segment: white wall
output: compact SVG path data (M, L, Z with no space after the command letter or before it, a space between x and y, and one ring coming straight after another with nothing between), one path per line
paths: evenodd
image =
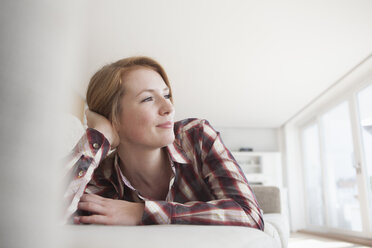
M270 128L236 128L222 127L214 126L215 129L220 132L221 137L223 141L227 147L230 151L238 151L242 147L248 147L253 148L253 151L258 152L279 152L278 139L278 129Z
M86 39L84 46L85 61L81 70L83 91L92 74L103 65L121 58L134 55L145 55L154 57L163 65L171 81L176 108L176 119L191 117L206 118L219 126L261 128L278 128L301 108L318 95L348 70L372 51L371 12L372 0L296 0L267 1L215 0L158 0L114 1L90 0L84 9L86 18L82 31Z

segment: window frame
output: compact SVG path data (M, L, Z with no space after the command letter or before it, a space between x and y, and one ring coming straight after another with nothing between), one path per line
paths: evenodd
M322 192L324 208L323 210L325 226L311 225L309 220L308 203L306 197L303 197L306 217L305 218L305 222L306 230L326 233L329 232L346 235L351 235L359 237L368 238L372 236L372 213L371 202L367 199L372 198L370 193L368 195L367 170L367 165L364 157L362 133L360 122L360 117L358 111L358 103L357 94L364 89L372 85L372 75L358 84L354 85L347 91L345 91L323 104L314 112L301 120L297 122L297 129L301 148L300 151L300 155L301 169L304 174L305 171L303 157L304 142L302 134L305 129L315 124L318 128L319 153L322 172ZM327 198L327 189L325 186L327 182L327 174L324 161L324 138L321 134L323 128L320 120L323 115L334 108L343 103L346 102L349 111L351 131L353 143L354 159L355 163L359 163L361 172L360 173L356 173L361 215L362 219L362 232L332 227L330 225L330 218L327 214L327 210L329 206ZM306 192L305 175L301 175L303 192Z

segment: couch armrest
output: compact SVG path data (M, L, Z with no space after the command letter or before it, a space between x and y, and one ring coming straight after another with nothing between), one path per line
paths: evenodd
M261 208L265 214L272 213L281 213L281 211L280 188L273 186L251 185L250 185L252 189Z

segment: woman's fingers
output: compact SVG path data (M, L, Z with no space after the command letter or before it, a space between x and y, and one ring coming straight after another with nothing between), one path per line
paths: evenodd
M76 216L74 219L74 223L78 224L81 223L94 224L117 225L140 225L143 214L145 205L144 203L138 203L130 202L123 200L108 199L94 194L84 194L84 195L78 205L79 209L88 211L94 214L93 215L87 216Z
M77 221L80 223L89 224L102 224L106 225L107 223L107 217L102 215L92 215L90 216L81 216L77 217Z
M80 202L93 202L99 204L101 204L102 205L106 198L99 196L95 194L84 193L82 197L80 198Z
M108 211L107 206L104 205L106 198L100 196L95 194L85 193L84 193L80 200L78 204L78 209L88 211L94 213L94 215L86 216L76 216L74 219L74 223L79 224L79 223L92 224L107 224L107 215L106 217L107 211Z
M103 206L93 202L79 202L78 205L78 209L83 210L85 210L94 213L100 214L104 214L106 213L106 209Z

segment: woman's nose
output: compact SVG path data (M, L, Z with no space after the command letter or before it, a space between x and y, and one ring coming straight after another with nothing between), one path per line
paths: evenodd
M165 114L169 114L173 112L174 110L174 108L172 102L168 99L163 99L161 105L162 103L160 110L160 114L164 115Z

